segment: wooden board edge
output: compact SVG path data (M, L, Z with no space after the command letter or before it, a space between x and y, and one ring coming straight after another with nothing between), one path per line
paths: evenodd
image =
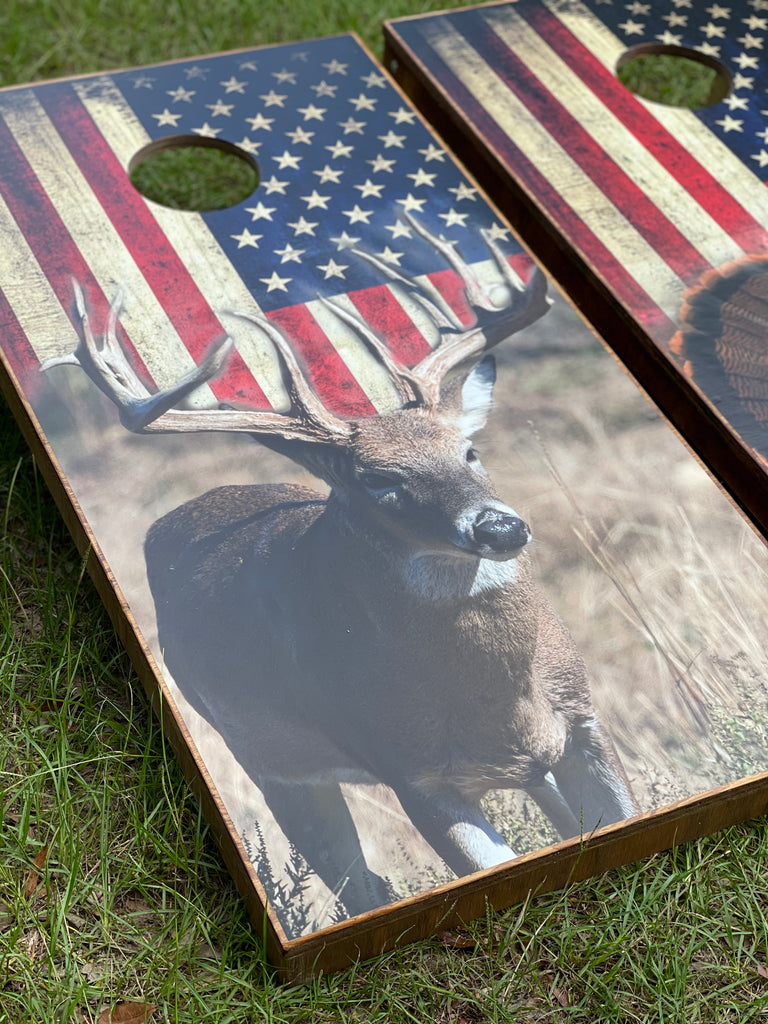
M0 348L0 392L5 398L78 551L86 560L86 567L113 626L130 659L151 707L160 722L163 738L167 739L189 786L199 803L218 849L238 891L245 900L249 916L272 964L280 968L288 940L269 904L263 888L242 844L235 835L234 827L203 760L115 579L42 429L7 361L4 352Z
M768 472L752 448L737 436L678 365L633 321L600 279L595 269L571 248L534 195L505 168L502 161L479 147L470 126L462 121L441 89L432 81L425 66L397 34L397 23L425 17L418 15L384 22L384 65L416 108L429 118L433 129L492 199L522 241L594 331L599 334L660 411L764 537L768 538Z
M543 852L536 851L519 857L505 868L489 869L372 912L303 939L289 941L280 974L282 980L297 983L359 963L404 945L483 916L489 908L500 910L658 853L768 813L768 771L712 790L609 827L583 840L575 839L562 842Z

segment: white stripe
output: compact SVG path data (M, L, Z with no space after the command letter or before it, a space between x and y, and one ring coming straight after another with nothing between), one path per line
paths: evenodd
M62 305L61 298L54 293L34 254L23 235L4 200L0 195L0 249L3 254L3 271L2 290L39 361L72 353L78 342L78 336Z
M743 255L743 250L698 203L690 194L643 145L583 82L534 29L512 12L502 12L490 10L484 17L493 30L554 97L561 102L601 148L693 246L714 266Z
M718 181L723 183L734 198L762 226L768 225L768 188L692 111L643 100L638 97L645 107L650 119L654 119L674 136L681 146ZM629 48L599 21L599 17L576 0L571 0L568 5L561 5L551 0L543 0L552 12L593 55L611 72L615 73L618 60Z
M202 217L197 213L169 209L146 199L147 207L183 263L205 300L217 316L235 309L262 312L257 302L238 274ZM134 157L152 140L124 97L110 78L106 77L74 84L81 100L106 142L126 169ZM284 396L277 360L271 344L265 344L259 334L242 321L227 317L226 327L241 356L271 404L279 408Z
M476 100L483 105L499 126L556 189L569 205L661 309L671 316L676 313L683 282L659 259L658 255L633 226L606 198L560 144L544 128L462 36L441 20L439 25L426 25L429 43Z

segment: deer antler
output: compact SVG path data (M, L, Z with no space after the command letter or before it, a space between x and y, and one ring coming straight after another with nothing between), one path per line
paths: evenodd
M103 338L94 337L81 285L73 280L75 305L82 335L74 352L45 362L41 369L63 364L78 365L117 406L122 424L133 432L185 432L206 431L243 432L316 443L336 443L352 434L351 422L336 417L323 406L306 379L287 339L276 326L260 314L240 310L235 314L259 328L275 346L291 404L289 413L229 408L183 409L173 408L199 386L215 377L222 370L234 346L228 336L212 345L205 359L168 389L152 393L134 370L118 337L118 321L123 302L121 289L111 303ZM498 268L499 279L489 295L472 269L448 241L430 232L406 213L407 223L438 252L459 275L475 322L467 329L429 298L418 281L369 252L353 250L393 283L406 289L428 314L439 333L439 341L429 354L411 369L396 364L386 345L363 318L327 298L320 299L339 321L352 328L389 374L403 403L432 408L439 402L441 381L452 368L519 331L541 317L549 308L544 275L536 268L528 284L522 283L489 233L482 234Z

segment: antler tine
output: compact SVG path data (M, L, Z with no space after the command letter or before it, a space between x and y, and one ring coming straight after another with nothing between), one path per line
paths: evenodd
M269 321L258 314L244 311L233 311L234 315L246 320L260 328L269 338L275 346L283 369L292 409L301 421L308 439L320 441L349 436L352 426L346 421L334 416L320 401L306 380L290 345L280 331ZM287 421L289 417L282 417Z
M167 414L175 404L220 371L232 349L232 340L226 337L215 343L204 360L167 390L151 393L132 367L117 336L117 326L123 299L122 289L118 289L109 309L106 330L100 345L93 334L83 291L79 281L72 279L75 305L81 328L81 337L74 352L41 363L41 372L58 365L79 365L91 379L116 405L121 421L125 427L134 432L166 429L154 422Z
M458 320L452 320L430 299L424 294L421 286L412 278L407 276L375 254L356 248L352 248L352 252L369 263L381 274L393 281L404 286L409 292L412 298L420 304L437 328L455 328L460 326Z
M413 229L433 247L460 276L464 285L465 293L470 306L474 310L478 308L493 311L496 307L480 284L471 268L455 249L452 244L443 238L435 235L418 222L408 211L403 211L402 216Z
M403 404L414 401L420 404L425 404L429 397L424 393L421 380L408 368L395 362L387 346L361 317L357 316L334 301L323 296L318 296L321 303L332 311L335 316L354 330L379 360L390 377Z

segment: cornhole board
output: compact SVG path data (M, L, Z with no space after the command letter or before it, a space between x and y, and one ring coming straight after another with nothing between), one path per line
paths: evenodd
M4 392L44 474L202 806L270 958L284 977L295 981L338 968L455 923L766 811L767 558L762 541L555 286L547 315L507 339L493 336L496 308L484 311L487 341L496 341L495 409L478 445L499 493L533 528L533 572L570 631L588 667L594 707L623 761L640 812L624 820L561 838L530 798L500 787L485 794L482 810L513 854L497 866L457 877L417 831L394 792L366 765L337 775L317 831L301 829L288 813L319 790L285 785L280 773L293 768L260 763L258 786L247 759L265 754L254 738L282 702L260 653L273 631L298 629L289 614L268 623L239 606L243 632L220 656L247 658L252 679L213 670L202 681L217 692L213 704L201 705L159 631L142 548L149 527L169 511L220 485L316 483L296 464L242 433L132 433L119 422L115 401L84 371L86 335L114 337L108 359L121 361L123 386L149 396L193 369L225 333L235 344L217 374L180 403L201 418L227 410L286 408L275 337L293 349L327 410L352 420L383 414L400 404L369 338L379 337L395 361L408 366L424 359L443 331L463 333L477 317L477 295L490 295L500 311L541 277L511 229L354 37L344 36L13 88L0 92L0 346ZM200 213L171 210L143 198L131 185L128 169L145 153L190 139L236 150L259 167L261 181L253 195L229 209ZM400 749L424 750L423 726L453 751L500 718L499 700L487 711L481 670L447 680L422 717L409 712L422 680L392 677L385 718L402 702ZM405 657L429 672L433 591L426 589ZM280 732L282 761L310 756L322 742L320 721ZM363 701L382 672L374 649L353 671ZM322 579L305 576L328 623L335 607ZM193 668L212 659L193 633L182 652ZM358 862L348 864L335 844L353 829ZM223 726L217 714L245 684L248 694ZM384 884L387 897L362 896L352 877ZM336 681L304 663L301 669L324 694ZM477 284L472 303L462 273ZM510 267L518 281L501 283Z
M518 0L392 21L385 25L386 65L489 192L529 245L658 403L764 532L768 526L768 382L764 343L766 306L761 296L763 260L768 248L765 39L768 16L763 4L738 2L724 6L657 0L629 5L595 0ZM653 51L686 55L718 67L728 95L711 105L690 111L640 99L623 86L615 74L620 61ZM760 274L744 289L742 277L750 258L760 262ZM744 305L741 314L727 307L735 301Z

